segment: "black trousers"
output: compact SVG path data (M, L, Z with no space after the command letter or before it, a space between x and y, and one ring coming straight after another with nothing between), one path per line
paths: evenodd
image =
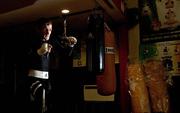
M47 79L43 79L32 77L27 77L26 79L19 89L17 96L17 100L16 100L18 104L17 105L17 112L36 113L48 113L50 111L51 107L50 97L51 87L50 81Z

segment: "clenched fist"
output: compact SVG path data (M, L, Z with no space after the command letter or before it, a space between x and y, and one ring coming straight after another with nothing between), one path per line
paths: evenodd
M50 53L52 48L52 45L47 43L44 43L40 46L42 47L38 49L37 52L39 55L44 55L42 54Z
M77 43L77 39L75 37L71 36L69 36L68 38L67 36L68 44L71 48L72 47Z

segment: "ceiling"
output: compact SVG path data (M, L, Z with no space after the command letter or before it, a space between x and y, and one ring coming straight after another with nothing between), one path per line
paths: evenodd
M61 11L61 10L65 8L70 10L70 14L67 14L73 16L71 20L69 21L73 21L73 25L77 25L80 26L82 21L80 20L87 18L88 11L90 13L91 10L100 6L105 9L108 14L116 21L118 21L122 19L122 15L120 11L118 10L120 12L117 12L117 8L114 9L116 10L112 10L112 7L108 9L108 5L105 4L104 1L109 1L107 0L0 0L0 26L1 28L4 27L26 23L34 21L41 17L54 18L54 19L62 16Z

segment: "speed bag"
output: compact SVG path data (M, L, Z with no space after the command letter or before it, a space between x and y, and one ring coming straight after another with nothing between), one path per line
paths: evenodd
M97 92L101 95L111 95L115 93L116 89L116 78L115 61L115 37L113 32L109 29L105 27L104 33L106 34L104 34L105 42L104 40L105 46L105 57L104 61L105 63L104 67L104 71L100 74L96 76L96 78Z

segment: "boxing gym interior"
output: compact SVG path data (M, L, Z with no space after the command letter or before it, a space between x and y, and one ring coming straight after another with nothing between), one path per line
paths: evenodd
M50 80L52 87L52 91L49 103L51 112L62 113L179 113L180 109L179 105L180 99L180 47L180 14L178 14L180 2L179 0L0 0L0 33L1 41L0 48L1 52L0 57L0 113L14 113L19 111L24 108L19 103L23 98L18 94L23 95L23 89L20 88L24 83L26 76L25 68L26 60L25 52L27 48L27 44L34 39L34 24L37 19L44 17L52 20L53 24L53 29L52 33L54 40L58 43L58 38L64 35L76 37L77 43L73 48L71 56L65 57L61 54L55 54L54 58L51 62L50 69ZM69 13L62 13L63 8L69 10ZM27 108L25 111L29 111Z

